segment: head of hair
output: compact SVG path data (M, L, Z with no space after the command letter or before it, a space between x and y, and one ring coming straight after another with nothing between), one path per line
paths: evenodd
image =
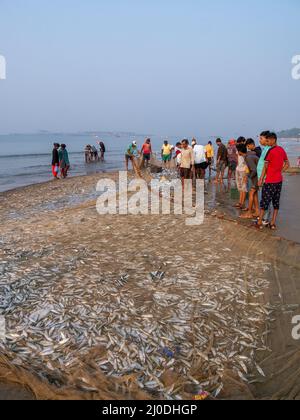
M188 146L189 142L187 139L183 139L185 140L182 140L182 144L187 144Z
M61 144L61 148L64 149L66 149L66 145L65 144Z
M217 138L216 143L222 143L222 142L221 138Z
M238 152L243 154L247 154L247 147L243 144L239 144L237 147Z
M210 141L207 143L210 145L212 145L212 142Z
M270 132L268 129L267 131L263 131L260 135L260 137L267 137L268 134L270 134Z
M246 142L246 138L241 136L241 138L240 136L237 140L237 144L244 144Z
M60 144L58 143L54 143L54 147L59 148L60 146Z
M181 142L177 142L176 146L178 147L182 145L182 143Z
M247 138L246 145L246 146L253 145L255 145L255 141L251 138L249 138L248 140Z
M276 133L270 133L266 136L267 140L275 140L277 143L277 138L278 140Z

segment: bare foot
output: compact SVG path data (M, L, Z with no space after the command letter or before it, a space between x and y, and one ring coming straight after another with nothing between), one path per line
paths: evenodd
M240 219L251 220L253 219L253 215L250 213L246 213L244 214L239 217Z

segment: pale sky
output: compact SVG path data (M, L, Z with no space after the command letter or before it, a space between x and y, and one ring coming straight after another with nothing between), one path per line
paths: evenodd
M221 135L254 134L264 129L282 129L300 126L300 82L292 79L292 56L300 54L300 0L71 0L0 0L0 55L5 56L7 63L7 80L0 80L0 133L17 132L35 132L42 129L69 132L88 130L121 131L175 135Z

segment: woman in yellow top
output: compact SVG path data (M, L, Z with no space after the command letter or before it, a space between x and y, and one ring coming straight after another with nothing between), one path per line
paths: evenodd
M206 151L209 167L209 176L211 177L212 170L212 166L214 161L214 149L211 141L209 141L205 149Z
M170 162L172 157L172 151L173 147L167 142L169 141L165 141L162 147L162 157L163 163L165 164L165 168Z

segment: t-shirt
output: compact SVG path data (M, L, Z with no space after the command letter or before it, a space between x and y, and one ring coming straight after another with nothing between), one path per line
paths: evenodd
M237 149L235 145L229 145L228 148L228 158L229 162L234 162L238 163L238 158Z
M259 159L255 151L248 151L246 156L245 159L247 165L250 172L249 176L250 176L251 179L253 179L257 177L257 167Z
M239 155L238 156L238 162L237 171L241 173L247 173L248 168L244 157Z
M214 149L212 145L208 144L206 147L207 158L211 158L210 159L214 157Z
M201 145L195 145L193 151L194 149L195 164L200 164L206 162L206 154L205 147Z
M268 152L264 161L268 162L267 174L265 182L266 184L281 183L283 179L282 173L285 161L288 161L288 157L284 149L280 146L276 146L271 148Z
M152 153L152 149L151 144L145 143L142 148L142 150L143 154L148 155Z
M260 159L258 163L257 170L258 178L260 179L262 175L265 163L265 159L267 155L267 154L271 148L270 146L265 146L262 152Z
M172 146L169 144L167 145L163 145L162 148L163 155L166 156L170 155L172 150Z
M137 147L134 147L133 144L131 144L128 146L127 153L129 156L133 156L137 157L138 156L138 152Z
M195 161L194 152L192 148L187 148L189 149L183 149L181 150L181 154L179 155L181 158L181 162L180 167L184 169L190 169L193 164L194 166Z
M218 155L217 157L219 161L219 159L223 162L227 162L228 158L228 152L226 146L223 144L222 143L219 147L218 151Z
M262 148L259 146L255 148L255 151L258 157L260 158L262 154Z

